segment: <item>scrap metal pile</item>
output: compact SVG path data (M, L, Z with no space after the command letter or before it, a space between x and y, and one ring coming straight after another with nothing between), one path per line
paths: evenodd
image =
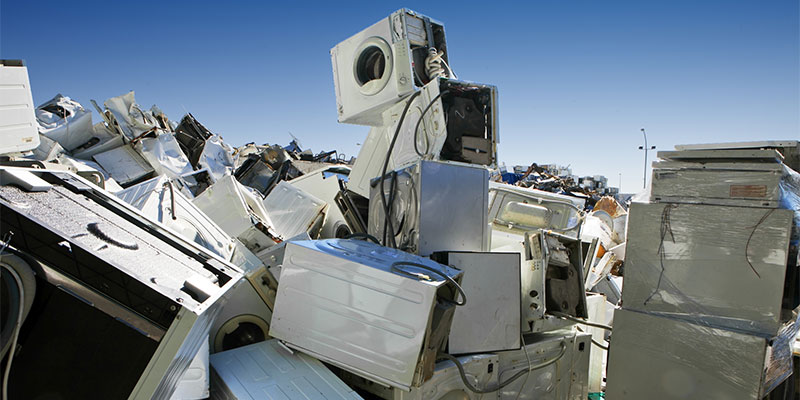
M604 395L608 370L608 394L614 399L759 398L783 389L792 369L792 347L797 330L800 181L790 158L791 143L742 149L687 149L664 153L654 165L652 191L628 210L612 198L552 193L570 188L539 181L541 189L497 183L497 88L460 80L450 68L443 24L403 8L331 49L339 121L371 127L355 163L334 152L310 153L293 141L289 146L247 144L234 150L189 113L175 123L156 107L144 111L130 93L93 105L103 120L93 124L91 111L61 94L33 110L26 68L21 63L0 59L0 82L9 88L0 109L0 266L2 270L2 399L261 399L355 399L582 399ZM742 363L730 348L747 349Z

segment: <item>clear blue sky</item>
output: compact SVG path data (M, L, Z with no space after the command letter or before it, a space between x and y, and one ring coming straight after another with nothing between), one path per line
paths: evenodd
M605 174L615 186L622 172L624 192L639 190L642 177L641 127L646 127L650 143L667 150L675 144L770 139L797 139L800 135L800 14L797 0L707 1L670 0L652 1L531 1L520 4L500 1L378 2L300 2L102 1L68 2L0 0L0 57L26 59L37 105L62 92L90 108L89 98L101 101L134 89L141 106L159 105L172 119L179 119L186 109L233 146L251 141L288 144L290 131L315 151L336 149L353 156L367 134L368 127L337 124L329 48L401 7L410 8L445 23L451 65L462 79L498 85L500 96L500 157L506 164L557 163L571 166L577 175Z

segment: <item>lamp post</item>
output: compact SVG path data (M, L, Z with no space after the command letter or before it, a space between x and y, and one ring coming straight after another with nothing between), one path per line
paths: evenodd
M654 150L657 146L652 146L648 147L646 133L644 128L640 128L644 138L644 146L638 146L639 149L644 151L644 163L643 184L643 188L646 188L647 168L647 158L649 150Z

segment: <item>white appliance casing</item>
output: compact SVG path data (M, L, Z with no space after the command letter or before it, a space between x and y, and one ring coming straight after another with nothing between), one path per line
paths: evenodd
M270 340L214 354L210 358L212 369L212 384L211 400L252 400L268 398L283 399L309 399L313 398L336 399L362 399L318 360L298 352L291 352L280 344L278 340Z
M413 55L410 44L426 46L428 42L423 20L425 17L409 10L401 9L351 37L338 44L330 51L333 71L339 122L364 125L379 126L382 122L381 113L415 90L415 77L412 69ZM384 68L377 78L362 84L357 76L357 64L363 55L374 51L382 55Z
M2 130L2 145L0 145L0 154L29 151L38 147L40 143L31 89L26 66L6 65L0 62L0 85L4 87L0 98L0 130Z
M324 240L288 242L286 247L275 306L271 323L271 335L286 342L290 346L343 369L376 382L406 390L421 383L420 369L427 368L420 363L430 362L431 371L434 359L422 360L428 352L439 350L425 346L439 346L429 341L438 335L446 336L451 320L434 325L434 310L439 308L437 298L442 296L441 290L450 290L445 281L429 271L403 266L401 271L390 266L397 261L408 261L422 264L456 279L462 278L460 271L408 253L357 240L328 239ZM402 271L418 271L439 280L418 280Z

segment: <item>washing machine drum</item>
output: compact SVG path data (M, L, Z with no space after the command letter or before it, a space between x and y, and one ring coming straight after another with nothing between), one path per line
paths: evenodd
M392 50L389 44L383 39L379 37L370 37L361 44L355 54L353 69L356 83L359 85L359 89L362 94L369 96L377 94L385 88L391 76L393 65Z
M11 254L2 254L0 258L0 342L2 346L0 353L1 360L9 349L16 326L24 321L32 305L35 294L35 276L29 265L19 257Z

